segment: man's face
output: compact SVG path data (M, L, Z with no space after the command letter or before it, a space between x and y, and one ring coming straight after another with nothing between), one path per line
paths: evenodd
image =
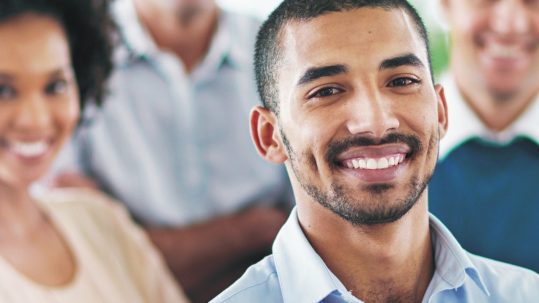
M539 88L539 0L443 0L443 5L451 30L452 50L451 55L457 79L461 79L477 89L485 90L498 101L509 100L517 95L532 96Z
M140 7L143 8L151 7L151 9L157 11L161 17L166 19L171 18L183 25L187 26L196 18L206 12L215 8L215 0L136 0L141 3Z
M438 139L446 130L445 102L440 88L435 89L431 81L425 47L412 20L403 11L365 8L323 15L307 22L293 22L287 25L281 40L284 50L282 67L278 73L278 85L280 108L277 126L278 136L286 148L287 165L298 200L309 200L319 203L353 224L375 224L395 221L406 213L422 194L432 174L437 158Z

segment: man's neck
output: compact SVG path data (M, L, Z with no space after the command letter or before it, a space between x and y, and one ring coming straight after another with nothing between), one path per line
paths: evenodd
M354 226L327 210L320 209L298 209L301 226L311 244L324 261L328 267L354 296L366 302L421 302L434 272L434 262L429 227L429 220L426 205L426 194L423 202L419 201L405 216L393 223L367 227ZM318 205L313 205L314 208L323 208Z
M453 75L458 89L465 101L475 113L487 128L494 132L500 132L504 130L517 120L533 101L537 94L537 91L520 91L510 95L504 96L497 95L487 90L483 83L476 83L473 79L469 79L466 72L463 67L456 66L452 69L454 73Z
M177 56L182 62L184 66L189 73L202 61L210 47L213 36L217 28L219 10L216 6L200 11L189 19L189 21L181 20L175 16L167 15L160 15L137 5L138 1L136 1L135 6L138 11L144 13L139 13L139 17L144 26L147 28L158 48L169 51Z

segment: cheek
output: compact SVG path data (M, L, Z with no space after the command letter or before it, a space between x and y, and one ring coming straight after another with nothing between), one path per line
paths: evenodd
M462 14L457 13L452 16L451 21L450 29L453 33L451 38L456 41L469 42L473 40L476 36L481 34L488 30L489 26L489 20L487 12L472 12L466 11L470 9L464 9Z
M58 104L55 109L55 113L57 124L65 131L70 133L77 123L79 119L80 115L80 107L78 98L78 94L73 94Z
M11 119L10 118L14 116L13 111L9 105L10 104L6 102L3 104L2 102L4 101L0 101L0 133L1 133L5 132L8 124Z
M409 129L403 132L410 132L416 135L422 142L425 151L427 151L431 143L430 141L438 138L438 134L440 126L438 119L438 113L437 108L433 105L423 103L417 106L409 107L406 115L400 117L402 125Z

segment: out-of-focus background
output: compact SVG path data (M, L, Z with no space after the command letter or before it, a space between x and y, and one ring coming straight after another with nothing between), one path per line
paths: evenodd
M412 0L411 2L420 12L428 28L433 58L432 57L434 72L435 76L439 76L447 65L448 59L448 53L447 49L448 45L447 38L443 24L443 19L437 8L437 1L427 0ZM281 1L279 0L261 0L257 1L249 0L216 0L222 7L231 10L245 13L256 16L263 20Z

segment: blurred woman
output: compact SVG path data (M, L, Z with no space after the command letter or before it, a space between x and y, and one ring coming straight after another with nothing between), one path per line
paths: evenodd
M115 302L186 302L185 298L166 269L162 260L145 235L132 222L124 209L106 197L90 190L55 190L36 200L29 192L30 185L46 173L62 145L71 135L79 120L80 112L88 100L100 101L104 91L104 82L111 69L110 21L107 16L107 3L103 0L1 0L0 5L0 302Z

